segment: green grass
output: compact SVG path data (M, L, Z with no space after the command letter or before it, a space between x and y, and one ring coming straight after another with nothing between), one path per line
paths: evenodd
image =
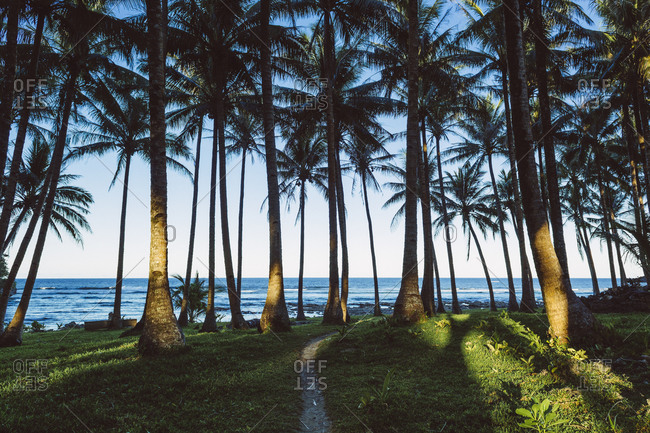
M621 315L600 315L600 321L614 326L618 333L608 336L615 346L592 348L589 353L552 349L539 336L544 336L547 325L545 316L520 314L501 315L484 312L458 315L441 315L412 327L399 327L384 319L365 320L350 328L344 337L331 338L318 355L327 361L327 406L337 432L518 432L524 430L517 425L525 420L515 412L517 408L530 408L534 403L533 397L559 404L559 417L571 420L557 431L572 432L650 432L650 388L648 368L623 372L606 372L579 358L596 358L617 357L625 353L648 354L647 337L650 333L650 323L645 323L622 345L622 340L647 317L643 314ZM617 420L618 431L609 427L608 413ZM388 370L392 371L388 391L384 385Z
M0 431L59 432L117 431L122 432L249 432L253 427L255 432L288 432L296 428L301 407L301 393L295 390L294 362L305 342L329 329L318 325L295 326L293 332L276 337L272 334L259 335L255 330L201 334L190 328L185 329L188 350L165 358L149 359L139 357L136 350L137 337L118 339L119 331L88 332L81 330L26 334L22 347L0 349ZM43 391L15 391L16 377L13 366L14 360L47 359L47 389Z
M593 369L583 358L615 359L649 354L650 320L644 314L602 315L598 318L610 328L608 343L589 349L587 353L550 348L545 338L546 322L544 315L499 314L478 311L457 316L442 315L410 327L395 326L389 319L365 318L324 341L318 357L327 362L321 376L327 387L325 395L328 412L337 432L520 432L524 418L514 412L519 408L531 408L535 398L558 404L559 417L571 420L557 431L570 432L650 432L650 376L647 365L614 366L612 371ZM296 390L294 363L307 340L336 330L314 322L279 336L248 331L226 331L214 334L197 334L195 329L186 328L188 349L171 356L151 359L139 357L136 349L137 337L117 339L118 331L87 332L80 330L25 334L22 347L0 349L0 432L177 432L292 432L299 428L301 393ZM16 390L15 360L21 365L28 359L44 359L47 363L44 391ZM616 418L617 430L611 429L608 417Z

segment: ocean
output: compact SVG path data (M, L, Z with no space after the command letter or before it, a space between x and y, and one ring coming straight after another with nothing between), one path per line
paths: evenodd
M47 329L56 329L58 324L66 324L73 321L79 323L86 321L107 319L113 307L115 279L37 279L25 321L27 325L37 321L45 325ZM260 316L265 302L267 285L267 278L242 278L242 310L247 320ZM122 314L127 318L139 319L143 311L147 285L147 278L128 278L123 281ZM307 316L320 315L327 299L328 278L304 278L304 302ZM458 295L462 307L489 301L485 278L457 278ZM374 287L372 278L350 278L348 306L369 310L371 315L374 300ZM380 301L383 307L393 304L399 291L400 278L379 278ZM290 315L295 318L296 311L298 278L285 278L285 296ZM591 278L572 278L572 286L578 297L592 294ZM496 301L504 303L508 301L507 280L494 278L492 282ZM20 298L25 280L17 280L17 293L10 298L5 322L10 321ZM224 320L229 320L229 308L226 291L216 293L217 312L224 315ZM443 301L451 302L450 281L444 277L441 281ZM609 287L610 279L599 279L600 290ZM542 299L537 280L535 280L536 299L539 303ZM520 279L515 279L518 299L520 299ZM170 279L170 286L179 286L178 280ZM218 280L217 284L225 285L225 281Z

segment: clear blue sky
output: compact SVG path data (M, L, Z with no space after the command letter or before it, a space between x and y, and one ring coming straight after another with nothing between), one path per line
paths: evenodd
M121 182L108 191L116 163L115 154L100 158L92 157L70 166L68 172L81 175L77 183L90 191L96 199L89 220L94 232L85 234L83 248L66 237L61 243L52 235L48 238L39 273L40 278L85 278L114 277L117 260L118 234L121 199ZM244 227L244 249L243 272L245 277L266 277L268 273L268 227L265 210L259 211L267 193L264 162L258 159L247 170ZM125 277L146 277L148 273L149 229L149 169L142 161L136 159L133 163L126 228ZM379 277L396 277L401 275L403 224L391 229L390 224L395 209L381 209L389 193L371 192L369 199L374 225ZM169 224L175 228L175 237L169 245L169 274L183 273L186 265L191 205L191 181L175 172L169 172ZM317 191L310 189L306 212L306 249L305 276L322 277L328 273L328 241L327 204ZM367 225L362 200L358 189L351 194L352 180L346 177L345 182L351 277L367 277L372 276ZM211 131L206 133L203 141L194 268L203 276L207 276L208 249L209 159L211 144ZM293 277L298 275L299 227L295 224L297 205L282 214L283 252L285 276ZM484 277L475 248L467 260L466 237L460 230L452 245L456 264L456 274L460 277ZM234 157L229 160L228 190L231 240L235 258L240 167L238 158ZM572 224L566 224L566 235L571 274L575 277L589 277L588 266L579 257ZM505 269L500 241L490 236L483 244L492 276L505 277ZM436 236L435 245L442 277L449 276L443 236ZM519 276L518 250L513 227L508 227L510 253L515 277ZM608 277L607 253L594 244L596 266L600 277ZM217 276L224 276L221 245L220 226L217 223ZM405 129L405 118L386 120L386 127L393 132ZM454 12L449 25L464 25L464 16ZM404 142L395 142L388 150L395 152L404 147ZM628 275L641 274L636 266L629 263ZM500 161L496 164L497 171L509 168L507 163ZM25 264L18 277L24 277L28 271ZM387 179L380 176L380 183Z

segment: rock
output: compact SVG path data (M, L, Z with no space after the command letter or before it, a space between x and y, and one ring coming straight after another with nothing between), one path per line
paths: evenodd
M598 313L615 313L638 312L650 312L650 292L647 286L641 287L641 279L631 279L626 286L609 289L596 295L591 295L587 297L581 297L582 302L593 312Z

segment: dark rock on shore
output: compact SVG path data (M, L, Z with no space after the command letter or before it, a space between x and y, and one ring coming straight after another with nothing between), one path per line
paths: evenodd
M650 292L647 285L641 286L645 281L644 277L637 279L629 279L627 285L621 287L609 289L596 295L581 298L584 304L594 313L614 313L637 312L650 312Z

